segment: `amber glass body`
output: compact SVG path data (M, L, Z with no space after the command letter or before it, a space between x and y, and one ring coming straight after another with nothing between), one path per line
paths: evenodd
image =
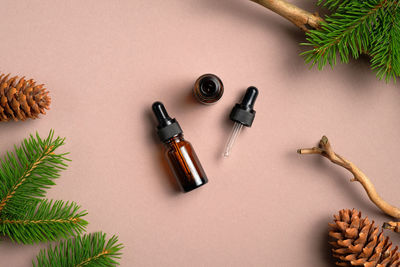
M168 161L169 165L173 172L183 192L188 192L201 186L207 183L208 180L199 160L191 144L184 139L182 133L165 142L166 151L165 154Z

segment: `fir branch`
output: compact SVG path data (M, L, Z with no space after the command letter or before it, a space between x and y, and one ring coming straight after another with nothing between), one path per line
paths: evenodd
M343 63L348 63L349 57L358 58L360 54L364 53L369 50L371 42L371 36L372 28L378 19L383 15L388 4L388 0L369 0L367 1L345 1L340 4L336 1L330 2L330 9L339 6L334 13L326 18L325 22L321 22L321 30L313 30L307 33L307 39L308 43L303 43L303 45L312 46L312 49L301 54L305 56L306 63L312 63L311 67L316 64L320 70L328 63L332 66L336 65L337 54Z
M366 54L370 57L371 68L377 72L377 77L382 80L384 77L387 83L391 80L396 81L396 77L400 75L400 4L398 0L367 0L363 1L353 0L318 0L318 5L325 7L333 13L323 19L316 14L314 15L292 4L288 3L284 0L251 0L269 9L287 19L306 32L308 42L301 45L310 46L311 49L301 54L305 57L306 63L311 63L311 67L317 65L319 70L328 64L332 66L336 65L338 56L343 63L348 63L351 57L356 59L362 54Z
M371 68L377 70L377 75L379 79L385 78L387 83L391 79L396 80L396 76L400 76L400 11L399 4L393 3L387 7L385 11L386 15L380 21L376 21L375 25L376 25L373 33L374 39L371 51Z
M25 213L23 216L19 215L0 219L0 233L19 243L31 243L51 240L55 240L59 238L65 238L77 234L82 233L88 223L80 217L87 215L86 211L80 211L80 206L79 206L73 202L71 203L58 200L54 202L51 200L41 200L33 205L27 205L24 207Z
M81 267L85 266L87 267L91 266L95 267L100 266L114 266L119 264L116 260L120 258L121 253L120 251L123 247L122 243L117 243L119 239L115 236L111 237L107 242L106 235L100 232L79 236L63 241L54 247L50 246L47 250L41 250L37 256L36 261L32 262L34 267Z
M321 23L321 29L310 31L307 35L308 43L303 43L303 45L313 46L312 49L301 54L305 56L306 63L311 63L311 66L317 65L320 70L328 63L333 67L336 63L338 54L343 63L348 63L350 56L356 59L362 54L368 54L371 58L371 68L377 71L377 76L380 80L385 77L386 83L392 79L396 82L396 76L400 75L400 49L399 2L395 0L370 0L366 1L344 0L321 0L318 2L334 12L332 15L327 17L326 21Z
M30 138L26 139L22 142L20 147L15 147L15 153L7 153L6 157L0 161L0 212L1 216L10 215L19 215L23 216L24 212L25 204L37 200L45 195L45 190L56 183L52 181L59 176L59 172L67 167L66 162L65 154L54 154L55 149L64 144L64 139L59 137L54 139L54 132L52 129L47 138L42 140L37 133L35 137L31 135Z
M318 5L321 6L322 6L330 10L331 11L336 11L349 4L352 0L318 0Z

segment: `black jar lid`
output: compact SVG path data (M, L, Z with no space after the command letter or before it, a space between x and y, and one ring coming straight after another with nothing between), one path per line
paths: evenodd
M212 104L218 101L222 96L224 92L224 87L222 82L220 78L217 76L213 74L204 74L197 79L194 86L193 91L194 95L198 101L204 104Z

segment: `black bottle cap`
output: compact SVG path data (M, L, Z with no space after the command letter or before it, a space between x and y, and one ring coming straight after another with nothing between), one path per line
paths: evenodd
M165 142L173 137L183 133L183 132L178 122L174 119L170 118L163 104L162 103L157 101L153 103L152 108L152 109L159 124L158 123L157 129L157 133L159 137L162 142Z
M244 96L240 104L239 103L235 105L230 114L230 119L243 125L249 127L251 127L254 120L256 111L253 109L254 107L255 102L258 95L258 90L255 86L251 86L249 87L248 87Z
M217 76L213 74L205 74L201 76L196 80L193 90L194 94L194 95L198 101L204 104L212 104L218 101L222 96L224 92L224 87L222 82L220 78Z

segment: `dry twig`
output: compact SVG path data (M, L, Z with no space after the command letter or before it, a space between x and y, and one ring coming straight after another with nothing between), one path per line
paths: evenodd
M267 8L285 18L292 22L295 25L301 29L306 32L310 29L318 29L320 26L320 24L323 20L317 13L313 14L294 5L283 0L250 0L261 5Z
M385 213L397 219L400 219L400 209L396 207L391 205L381 198L377 192L374 186L368 177L356 166L351 162L346 159L335 153L327 137L323 136L320 141L318 147L309 148L303 149L299 149L298 152L300 154L318 154L327 158L333 163L342 167L346 169L354 175L351 181L357 181L362 185L371 201L379 208ZM384 228L394 230L392 231L400 232L400 222L389 222L384 224Z

